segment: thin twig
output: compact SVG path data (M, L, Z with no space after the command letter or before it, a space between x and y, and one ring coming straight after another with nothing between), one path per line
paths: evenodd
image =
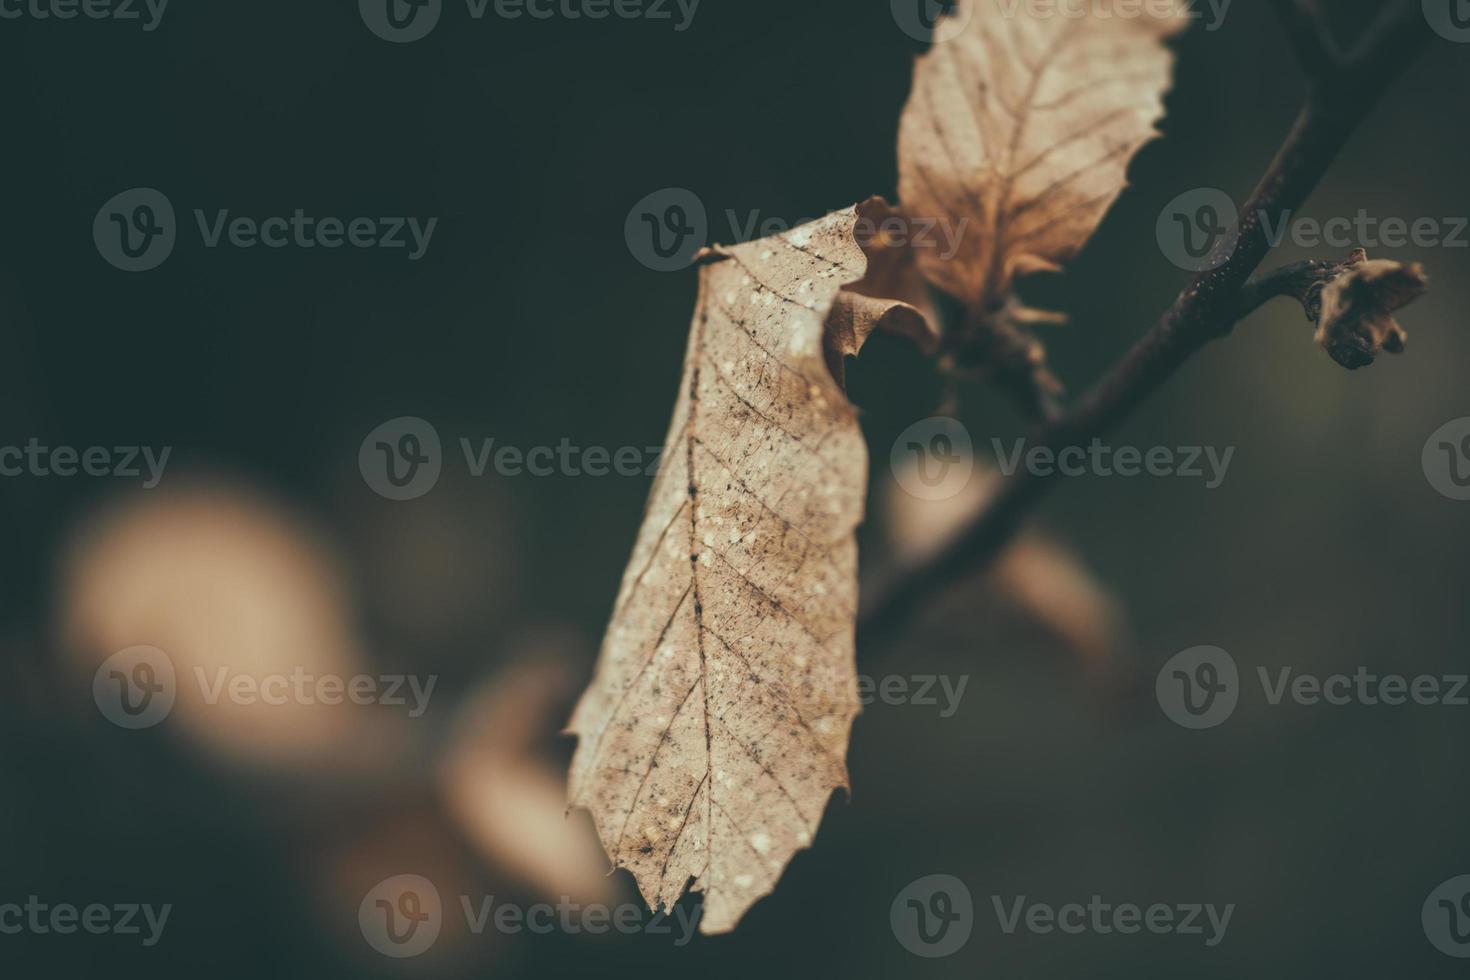
M1283 295L1287 280L1268 276L1252 285L1247 281L1272 247L1262 219L1278 223L1286 213L1300 207L1372 106L1411 59L1427 32L1417 0L1401 0L1386 9L1345 62L1341 73L1331 84L1313 85L1298 118L1243 211L1236 240L1220 244L1230 252L1195 277L1158 321L1076 406L1060 418L1040 427L1032 443L1059 452L1105 434L1160 386L1199 348L1231 331L1238 320L1272 295ZM863 611L858 627L860 645L869 644L902 624L922 604L951 583L992 559L1056 480L1021 470L1007 479L982 512L929 558L899 574Z
M1290 297L1301 303L1309 318L1314 319L1321 288L1353 264L1355 257L1363 254L1361 250L1343 261L1333 260L1307 260L1289 264L1252 278L1240 289L1235 316L1237 322L1247 317L1273 298Z

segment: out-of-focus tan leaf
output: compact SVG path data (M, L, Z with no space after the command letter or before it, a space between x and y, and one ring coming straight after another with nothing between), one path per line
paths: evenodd
M845 758L852 721L859 709L854 650L857 557L854 531L863 513L868 456L855 414L828 366L825 324L843 288L862 279L868 264L856 236L857 208L851 208L776 236L702 255L700 293L662 467L653 488L590 687L578 705L568 729L580 738L569 779L571 804L589 808L613 863L630 870L648 903L669 906L691 885L704 894L703 932L731 930L751 904L770 891L795 851L810 844L833 789L848 786ZM866 303L849 306L852 351L884 311Z
M933 250L915 253L928 280L976 309L1001 303L1017 274L1055 268L1082 247L1122 188L1132 153L1154 135L1174 60L1162 40L1188 23L1179 2L1170 16L1158 16L1159 5L1126 0L1094 0L1077 10L1005 0L959 0L954 16L966 25L959 35L935 46L917 60L911 94L900 123L900 204L906 214L969 224L956 255L946 260Z
M374 771L406 753L411 742L400 715L378 709L288 697L278 705L263 697L236 701L224 687L211 704L203 689L245 675L258 681L270 675L350 678L366 671L360 639L354 631L345 575L315 528L264 497L241 486L219 481L159 490L110 506L77 528L62 562L59 633L62 644L82 669L92 671L117 651L139 645L155 646L170 658L176 672L177 700L167 724L181 724L196 745L231 762L273 768L341 773Z
M1343 368L1356 369L1372 364L1379 352L1401 353L1407 342L1407 334L1394 318L1393 313L1420 298L1428 290L1428 279L1422 264L1368 259L1365 250L1356 249L1343 266L1343 271L1321 289L1315 339Z
M489 680L460 709L453 736L439 768L439 785L449 813L493 865L536 887L554 900L566 897L579 904L614 904L619 896L613 879L606 874L606 861L587 820L567 817L564 779L541 753L541 743L557 730L557 714L570 691L569 672L562 661L538 656L537 660L514 666Z
M1087 569L1071 548L1041 533L1032 531L1023 534L999 556L985 577L985 587L1018 613L1054 635L1090 669L1103 669L1114 662L1126 631L1125 619L1118 598ZM981 511L997 489L999 476L994 470L976 471L963 490L951 497L932 500L921 499L904 491L902 478L889 483L885 497L885 527L893 557L901 564L917 563L946 542Z
M988 578L992 588L1026 617L1056 637L1090 669L1105 669L1116 660L1124 630L1124 619L1118 599L1084 566L1073 549L1044 535L1031 532L1019 538L996 563Z

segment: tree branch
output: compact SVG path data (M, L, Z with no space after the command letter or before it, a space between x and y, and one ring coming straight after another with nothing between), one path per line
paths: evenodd
M1273 296L1287 295L1307 269L1289 267L1250 282L1249 278L1271 248L1263 219L1276 223L1301 206L1374 103L1408 63L1427 33L1417 0L1399 0L1387 9L1344 62L1331 84L1313 85L1297 120L1242 212L1237 239L1222 241L1211 268L1197 274L1155 324L1072 410L1039 428L1031 443L1058 452L1104 435L1166 381L1185 360L1210 341L1228 335L1237 321ZM865 646L903 624L920 605L958 578L981 567L1006 544L1022 520L1055 483L1055 476L1039 477L1023 468L1007 480L981 513L928 559L900 573L865 607L858 624L859 644ZM1300 33L1316 6L1308 0L1288 6L1278 1L1297 48L1315 63L1319 48Z
M1307 260L1286 265L1252 278L1240 289L1235 316L1236 321L1243 320L1273 298L1290 297L1301 303L1309 318L1315 318L1314 310L1321 288L1354 264L1354 260L1363 254L1359 249L1345 261L1323 260Z

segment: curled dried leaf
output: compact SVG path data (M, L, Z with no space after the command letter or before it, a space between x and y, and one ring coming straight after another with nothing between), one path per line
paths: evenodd
M1428 278L1421 264L1367 259L1366 252L1360 249L1355 251L1336 277L1322 286L1318 303L1316 341L1343 367L1353 370L1372 364L1379 352L1400 353L1405 349L1407 335L1392 314L1422 296L1428 289Z
M927 354L938 350L938 315L927 285L918 270L913 247L901 214L879 196L858 204L855 236L868 262L864 278L842 288L827 319L825 339L829 368L839 383L844 381L844 358L857 355L873 332L878 329L906 338Z

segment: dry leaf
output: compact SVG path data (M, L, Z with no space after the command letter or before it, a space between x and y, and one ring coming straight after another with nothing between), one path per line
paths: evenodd
M855 233L859 210L853 207L787 233L702 255L699 298L666 450L595 670L568 730L580 737L570 776L570 802L589 809L614 864L630 869L649 905L670 906L691 885L704 894L702 932L730 931L753 902L769 892L795 851L810 844L833 789L848 786L845 758L851 724L859 709L854 650L857 557L854 532L863 515L868 456L854 411L828 367L825 323L844 286L861 281L868 265ZM879 305L845 302L844 350L855 352L863 337L890 312Z
M863 279L842 288L826 321L825 343L829 370L840 384L844 382L844 358L857 355L875 330L882 330L905 338L930 355L938 349L938 315L926 284L919 272L908 239L895 240L887 231L890 222L903 222L899 212L880 197L873 197L857 205L855 236L868 262Z
M1405 264L1388 260L1368 260L1365 250L1357 249L1352 253L1340 274L1321 289L1315 339L1343 368L1356 369L1372 364L1379 352L1402 353L1407 342L1407 334L1394 318L1393 313L1413 302L1427 291L1428 281L1423 266L1418 263Z
M62 644L78 668L90 673L116 652L139 645L159 647L174 665L178 697L168 724L179 724L191 744L228 762L281 771L309 771L341 778L381 771L390 760L403 765L412 756L415 737L400 712L345 708L290 696L280 705L263 696L240 700L224 695L207 696L207 689L244 675L257 681L272 676L350 677L367 672L362 642L354 627L351 598L343 568L315 525L260 494L232 481L214 480L149 491L105 507L76 529L61 564L59 632Z
M946 260L935 250L916 250L922 271L929 281L977 309L1001 303L1017 274L1055 267L1082 247L1125 184L1126 167L1133 153L1154 134L1174 58L1161 41L1189 23L1177 5L1172 16L1159 17L1157 4L1139 4L1134 0L1095 0L1076 13L1008 0L958 0L954 17L967 24L957 37L936 45L917 61L912 91L900 125L900 195L903 212L969 228L953 258Z

